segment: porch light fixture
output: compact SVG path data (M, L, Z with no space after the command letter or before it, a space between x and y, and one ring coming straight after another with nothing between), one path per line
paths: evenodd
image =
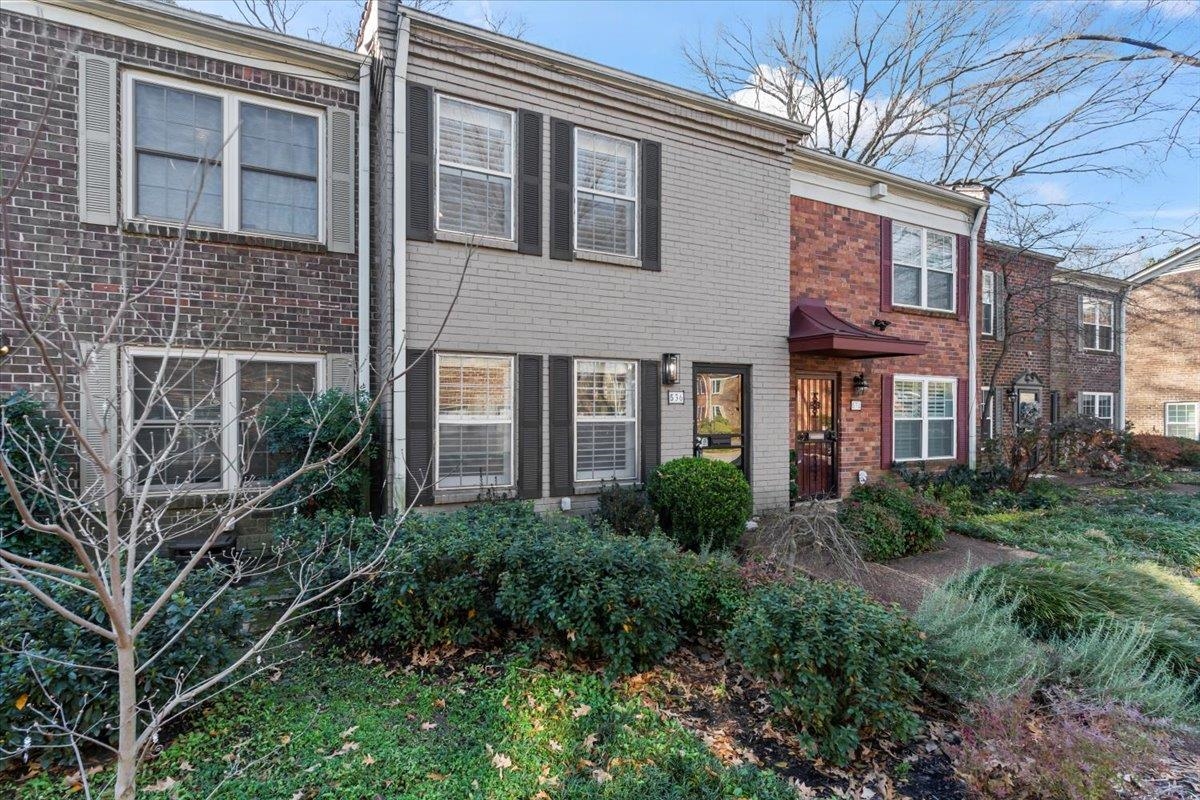
M870 387L869 382L864 373L861 372L853 378L853 389L855 395L862 395L866 393Z
M680 357L678 353L664 353L662 356L662 381L664 385L673 385L677 384L679 380L680 364Z
M882 332L886 330L892 322L877 318L872 321L872 326Z

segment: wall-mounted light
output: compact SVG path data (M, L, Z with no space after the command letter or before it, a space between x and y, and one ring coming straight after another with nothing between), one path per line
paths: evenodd
M862 395L866 393L870 387L869 382L864 373L861 372L853 378L853 389L855 395Z
M881 331L884 331L890 326L891 322L883 319L875 318L872 323L872 326Z
M680 374L680 357L678 353L664 353L662 356L662 380L664 385L673 385L678 383Z
M1016 391L1015 387L1011 387L1006 388L1005 393L1006 399L1012 401L1016 396Z

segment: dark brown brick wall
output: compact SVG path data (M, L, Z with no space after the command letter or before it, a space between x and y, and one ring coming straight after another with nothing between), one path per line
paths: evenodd
M1166 402L1200 402L1200 322L1200 269L1162 277L1131 291L1127 314L1127 357L1128 417L1137 433L1163 433L1164 407Z
M119 301L122 284L133 290L148 289L176 246L173 228L130 224L114 227L80 224L77 211L77 59L69 44L78 40L77 50L116 58L122 68L136 67L234 89L325 106L357 107L356 92L314 81L0 12L0 152L6 189L27 151L49 97L49 106L41 135L34 144L28 174L15 190L8 215L10 259L25 297L44 304L54 290L62 293L65 325L83 339L97 334ZM356 256L326 253L323 246L225 234L201 235L183 244L181 268L142 301L124 331L124 340L153 346L178 308L181 345L213 345L228 349L320 353L353 351L356 337ZM0 333L18 347L0 367L0 395L22 387L44 392L48 387L39 367L7 318Z
M968 323L950 314L911 311L897 308L887 312L880 311L880 217L872 214L794 196L791 200L791 298L807 297L824 299L832 312L854 324L869 328L876 317L892 322L885 332L892 336L929 342L925 355L867 360L854 360L792 355L791 428L793 439L796 425L796 374L806 372L836 374L839 378L840 441L839 446L839 490L844 494L857 483L857 471L866 470L871 477L881 473L882 375L908 374L966 378L968 370ZM869 391L857 397L853 392L853 377L862 371L870 383ZM862 410L850 411L852 400L862 400ZM947 463L934 461L929 466Z

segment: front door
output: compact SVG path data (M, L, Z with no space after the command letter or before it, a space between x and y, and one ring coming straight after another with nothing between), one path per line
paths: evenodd
M838 491L837 482L837 380L835 376L817 375L801 375L796 383L796 456L798 498L805 499L836 496Z
M695 456L729 462L741 469L749 481L750 474L750 368L745 366L733 366L698 364L694 370L694 428Z

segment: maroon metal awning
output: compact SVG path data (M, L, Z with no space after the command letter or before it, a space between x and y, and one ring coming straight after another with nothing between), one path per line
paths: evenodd
M927 343L888 336L878 331L861 328L843 320L829 310L824 300L812 298L800 298L793 303L790 320L789 343L790 352L854 359L863 359L924 354Z

